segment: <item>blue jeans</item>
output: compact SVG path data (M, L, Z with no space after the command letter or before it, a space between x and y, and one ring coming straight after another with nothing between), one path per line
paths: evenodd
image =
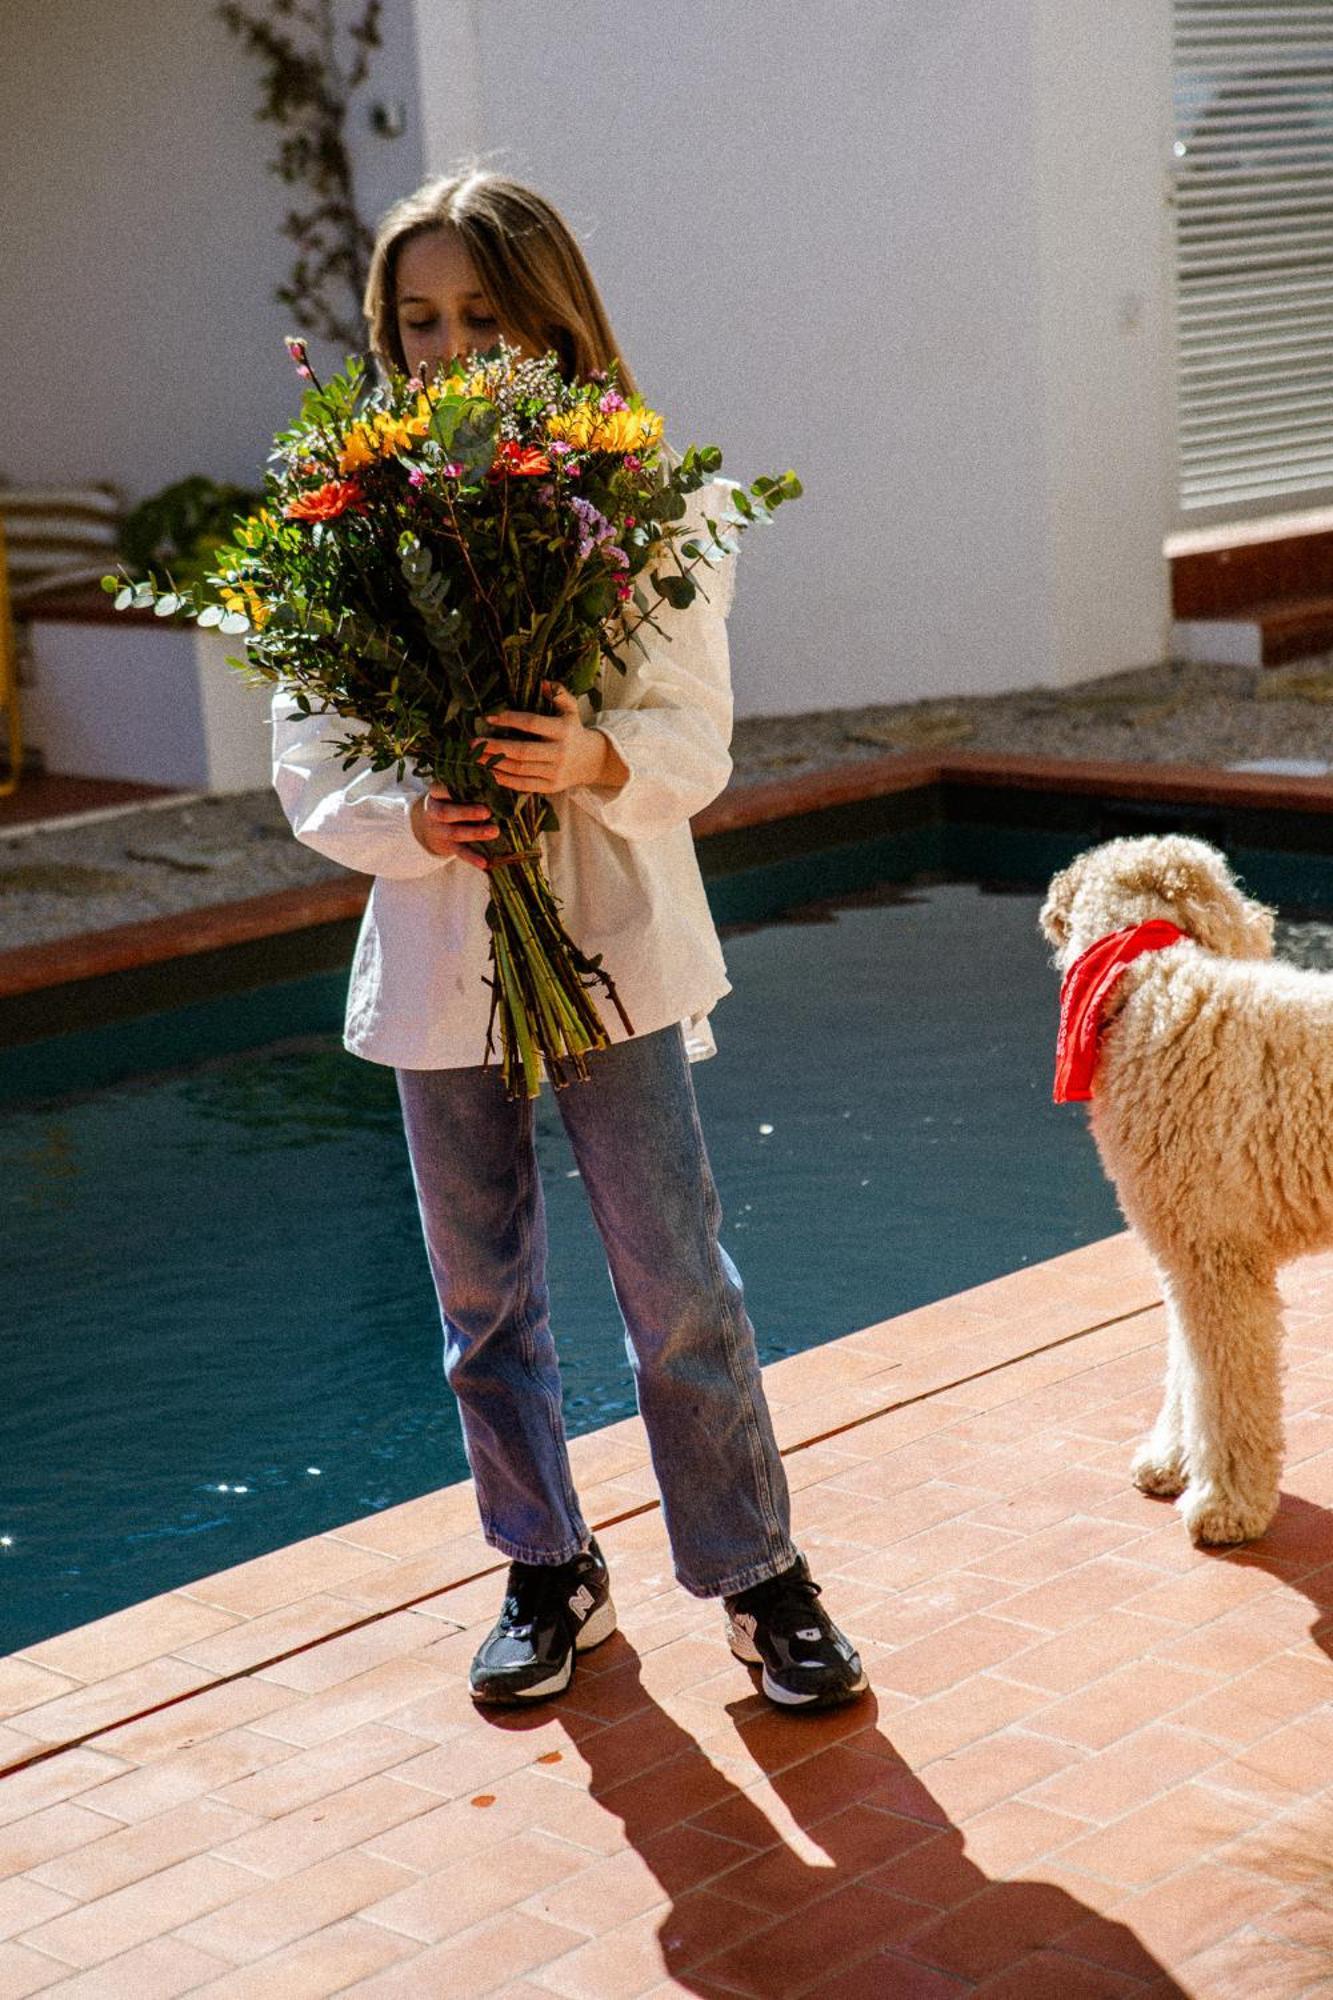
M675 1025L614 1044L589 1058L590 1076L554 1093L608 1258L678 1580L701 1598L731 1593L776 1574L794 1561L787 1482L775 1440L739 1274L717 1236L722 1210L706 1153L681 1029ZM545 1208L534 1148L532 1101L506 1099L498 1067L395 1071L422 1225L443 1321L445 1376L456 1396L485 1539L510 1557L538 1565L567 1562L590 1541L572 1479L562 1417L560 1376L548 1315Z

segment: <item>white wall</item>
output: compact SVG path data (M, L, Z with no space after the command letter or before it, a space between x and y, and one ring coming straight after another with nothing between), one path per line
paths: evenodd
M1171 143L1171 8L1160 0L1047 0L1034 8L1034 182L1037 190L1040 347L1037 359L1044 417L1053 679L1100 673L1165 656L1169 642L1169 577L1162 544L1176 519L1173 245L1168 194Z
M739 710L781 711L1067 680L1153 659L1164 649L1167 617L1161 538L1170 522L1169 272L1162 193L1169 113L1168 9L1152 0L825 0L738 0L668 15L636 0L388 0L383 50L354 131L367 214L471 148L552 194L580 231L630 358L677 440L716 440L736 476L796 466L808 495L746 541L732 629ZM132 499L190 471L252 481L295 396L273 286L287 272L288 244L276 233L289 193L264 167L275 133L253 119L258 72L203 0L44 0L9 26L0 73L0 176L10 228L0 275L0 368L9 387L0 478L120 481ZM408 134L385 142L364 117L374 95L409 99Z
M265 169L278 129L255 121L260 69L218 19L210 0L44 0L7 9L0 75L0 177L6 216L5 252L0 264L0 374L9 390L0 449L0 476L23 482L114 479L135 499L188 472L256 484L273 433L294 412L297 384L281 342L292 320L271 294L287 273L293 246L277 232L293 191ZM353 141L363 211L371 217L420 178L410 0L388 0L383 48L357 110ZM382 140L368 128L368 105L378 95L408 99L411 122L402 139Z
M1163 421L1168 270L1160 216L1170 72L1161 0L897 0L881 9L857 0L768 0L663 13L640 0L416 1L427 170L444 172L467 148L549 193L578 229L640 383L665 410L672 439L718 441L733 476L797 467L808 496L746 540L731 634L739 712L773 712L1065 681L1160 657L1168 623L1161 539L1169 522L1169 440Z

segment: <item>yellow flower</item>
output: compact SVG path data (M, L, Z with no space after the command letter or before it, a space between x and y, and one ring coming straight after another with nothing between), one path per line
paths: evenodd
M549 418L546 426L548 437L566 442L576 449L616 453L643 452L655 445L662 437L663 421L658 413L645 409L627 409L601 413L593 403L584 402L568 413Z
M338 468L344 477L373 462L376 452L375 443L365 424L359 424L348 431L338 461Z
M223 586L219 593L228 612L239 612L248 617L255 629L262 629L270 616L271 608L259 595L254 585L247 582L239 589Z
M375 431L374 445L379 454L386 455L410 448L414 435L407 422L393 416L387 412L379 412L374 419ZM415 434L421 435L419 429Z
M588 403L580 403L570 412L549 417L546 426L547 436L554 440L562 441L577 449L587 449L593 425L593 411Z

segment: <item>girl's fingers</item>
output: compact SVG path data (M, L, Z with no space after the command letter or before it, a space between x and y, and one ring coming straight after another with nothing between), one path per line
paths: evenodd
M556 756L549 750L542 748L531 752L516 750L512 745L498 746L495 757L481 759L492 776L503 773L526 775L539 772L549 772L555 768Z
M487 728L517 728L535 737L557 737L565 732L568 723L564 716L544 716L531 712L509 711L505 710L486 715L481 719Z
M428 796L425 808L427 817L435 824L461 823L479 821L490 821L491 809L483 803L463 803L437 799L433 794Z

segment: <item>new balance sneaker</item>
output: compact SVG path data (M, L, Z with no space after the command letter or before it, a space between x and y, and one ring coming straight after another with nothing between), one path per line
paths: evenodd
M572 1679L576 1653L592 1648L608 1638L617 1626L605 1562L594 1538L588 1549L562 1565L534 1565L516 1561L510 1563L507 1588L499 1619L473 1659L469 1679L473 1698L484 1701L513 1702L544 1699L562 1692Z
M748 1664L761 1667L763 1693L782 1706L827 1707L851 1700L866 1690L869 1684L856 1650L819 1604L820 1586L812 1580L804 1558L800 1557L783 1573L724 1599L727 1641L734 1656Z

